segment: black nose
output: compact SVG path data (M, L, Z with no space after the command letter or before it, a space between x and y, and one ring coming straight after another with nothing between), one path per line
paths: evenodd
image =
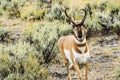
M80 31L78 31L78 38L82 38L82 32Z

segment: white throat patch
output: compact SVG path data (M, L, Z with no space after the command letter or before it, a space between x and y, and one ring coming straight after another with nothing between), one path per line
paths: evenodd
M86 48L86 46L82 46L84 47L77 47L83 54Z
M75 38L74 37L75 43L80 44L84 44L86 42L86 38L83 38L85 39L81 42L79 41Z

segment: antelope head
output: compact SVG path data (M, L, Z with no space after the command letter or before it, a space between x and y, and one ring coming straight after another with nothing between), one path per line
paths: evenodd
M81 21L77 21L77 22L73 20L72 19L72 18L68 16L67 12L68 8L65 9L65 14L68 18L68 19L73 25L73 29L74 35L77 40L81 42L85 39L86 39L86 28L85 30L84 22L86 18L86 11L83 9L79 9L83 11L84 11L84 15Z

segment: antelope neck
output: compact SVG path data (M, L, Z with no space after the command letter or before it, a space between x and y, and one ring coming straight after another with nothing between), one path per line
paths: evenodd
M74 44L73 48L76 52L80 54L85 53L88 51L87 48L86 44L87 46L86 39L84 39L81 43L79 40L79 43L77 42L76 41L75 39L74 42L73 46ZM83 51L82 51L78 48L83 48L85 50Z

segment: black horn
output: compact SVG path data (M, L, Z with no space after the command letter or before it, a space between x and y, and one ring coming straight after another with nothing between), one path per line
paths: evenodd
M86 18L86 13L87 15L86 10L82 9L79 10L85 11L84 12L84 16L80 23L79 24L79 25L83 25L84 22Z
M68 18L70 22L71 22L75 25L77 24L71 19L72 18L68 16L67 11L68 10L70 9L68 8L65 9L65 14Z

